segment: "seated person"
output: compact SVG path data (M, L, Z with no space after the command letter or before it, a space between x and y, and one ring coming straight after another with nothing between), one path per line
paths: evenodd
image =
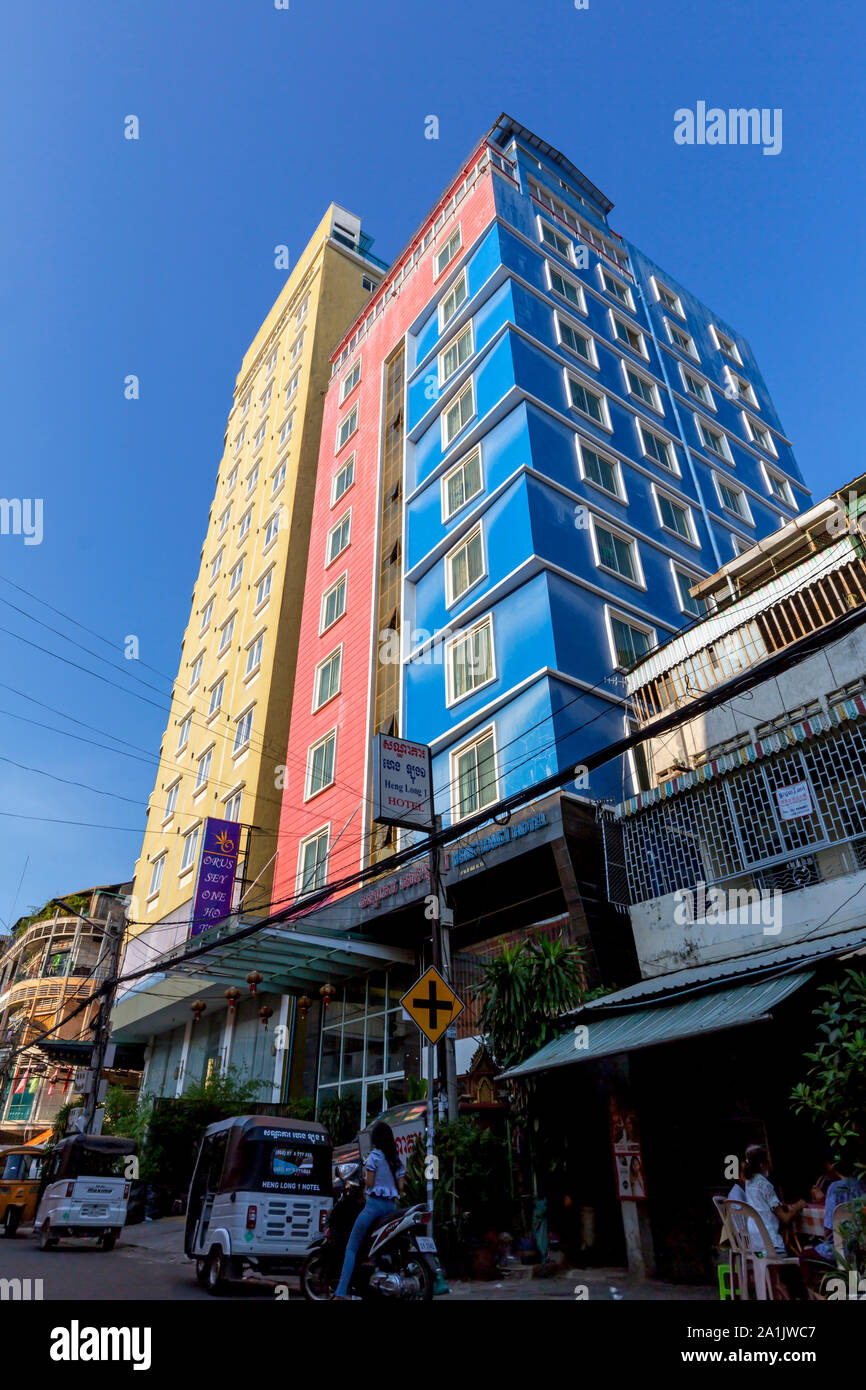
M781 1228L791 1224L806 1204L803 1199L791 1204L783 1204L769 1178L769 1160L766 1150L760 1145L751 1145L746 1151L743 1167L745 1182L746 1201L761 1217L775 1252L781 1255L787 1254ZM754 1250L767 1254L756 1224L750 1220L750 1234Z
M822 1163L822 1174L817 1178L810 1191L811 1202L815 1205L824 1205L828 1187L841 1176L835 1166L834 1159L831 1151L827 1149L824 1153Z
M833 1169L837 1176L827 1187L824 1209L824 1240L803 1252L800 1258L804 1278L811 1287L815 1287L823 1272L821 1265L835 1267L837 1262L833 1238L833 1215L838 1206L866 1196L866 1186L858 1179L852 1176L850 1162L846 1154L834 1160Z

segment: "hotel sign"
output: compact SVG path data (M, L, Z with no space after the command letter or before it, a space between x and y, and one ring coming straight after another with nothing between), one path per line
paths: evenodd
M463 878L490 867L490 860L498 861L510 853L517 852L534 844L544 842L562 833L559 813L549 806L529 816L524 816L503 826L494 826L480 836L456 844L446 849L444 856L444 876L451 880Z
M373 749L373 819L379 823L415 829L433 830L431 761L429 747L387 735L375 735Z
M240 832L240 824L215 818L206 818L194 900L190 936L196 936L230 914L237 866Z

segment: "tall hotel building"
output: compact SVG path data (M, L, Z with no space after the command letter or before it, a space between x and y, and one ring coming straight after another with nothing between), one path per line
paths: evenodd
M384 267L372 254L358 218L333 204L322 220L245 355L238 375L186 631L141 852L136 865L131 934L123 970L143 969L188 937L204 822L207 816L241 822L240 869L233 896L239 911L270 903L299 629L329 355L340 334L380 282ZM120 1000L115 1016L116 1036L152 1043L147 1086L156 1094L177 1094L187 1078L199 1079L218 1062L225 1069L232 1053L242 1067L262 1025L249 1007L240 1009L228 1035L224 999L190 1036L188 998L199 983L167 979L156 966L155 973Z
M610 227L611 202L567 157L505 115L479 143L337 346L325 403L274 890L282 901L379 862L383 877L305 917L306 926L376 941L392 951L391 966L344 981L322 961L319 977L339 991L310 1034L305 1083L322 1099L354 1095L368 1118L415 1065L414 1031L401 1017L397 1001L424 957L426 869L386 874L398 837L371 820L371 737L380 730L432 746L437 812L451 825L623 736L628 726L624 671L703 611L694 584L796 514L809 496L750 347L744 336ZM628 795L646 782L650 769L628 758L448 850L445 876L455 913L455 983L464 988L502 937L534 927L584 942L592 971L623 984L637 970L627 925L606 907L598 802ZM474 1015L469 1009L459 1028L472 1032Z

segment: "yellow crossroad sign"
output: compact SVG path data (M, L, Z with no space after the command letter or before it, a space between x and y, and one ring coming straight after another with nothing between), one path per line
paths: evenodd
M434 967L430 967L406 993L401 1001L403 1007L431 1043L435 1044L442 1036L448 1027L464 1010L464 1004Z

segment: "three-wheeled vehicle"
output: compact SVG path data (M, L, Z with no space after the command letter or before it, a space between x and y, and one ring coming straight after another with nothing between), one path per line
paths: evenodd
M131 1181L135 1173L136 1140L122 1136L75 1134L60 1140L44 1160L34 1230L44 1251L55 1247L61 1237L95 1237L103 1250L112 1250L126 1220Z
M239 1278L247 1264L261 1273L283 1273L298 1268L315 1237L325 1229L333 1198L331 1138L326 1128L318 1123L264 1116L233 1117L210 1125L203 1136L189 1192L184 1243L185 1254L196 1261L196 1277L214 1295L223 1291L227 1278Z
M41 1146L11 1146L0 1149L0 1222L5 1236L14 1237L20 1224L32 1222L36 1211L42 1162L45 1151Z

